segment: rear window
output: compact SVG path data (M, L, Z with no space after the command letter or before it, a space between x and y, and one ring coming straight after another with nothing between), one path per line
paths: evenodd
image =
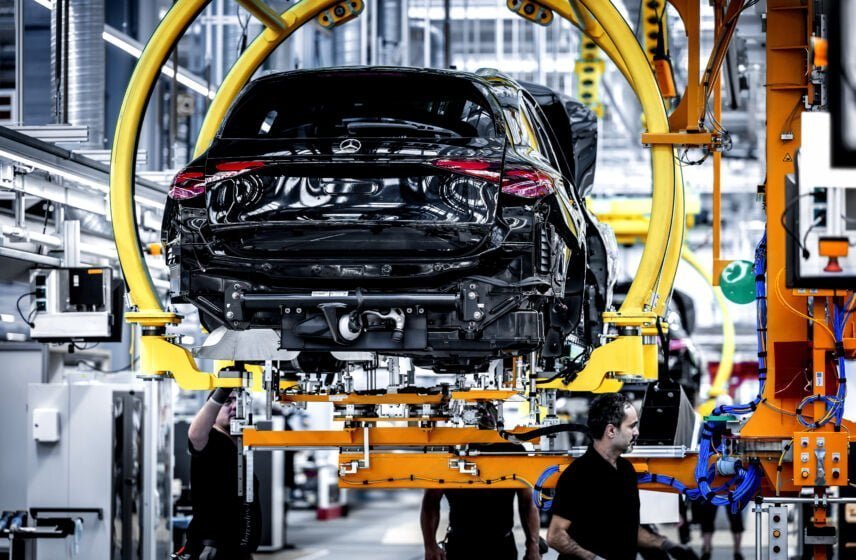
M240 97L231 111L220 134L222 138L280 139L297 138L375 137L433 138L456 137L478 137L493 138L497 136L495 119L480 85L468 80L447 76L386 74L309 74L257 81Z
M226 138L336 138L345 136L438 138L447 137L473 137L492 138L497 136L493 114L478 85L467 80L452 77L391 74L311 74L256 82L239 99L229 114L220 136Z

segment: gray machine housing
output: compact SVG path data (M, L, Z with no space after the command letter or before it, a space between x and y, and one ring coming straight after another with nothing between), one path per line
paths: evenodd
M31 326L31 337L42 342L117 342L121 334L123 307L121 282L113 281L113 269L96 267L80 267L76 268L42 268L30 270L30 285L33 298L27 319Z

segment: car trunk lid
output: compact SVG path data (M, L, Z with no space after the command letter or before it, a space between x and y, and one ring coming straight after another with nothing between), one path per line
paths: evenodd
M272 256L354 254L364 252L433 255L465 254L483 244L489 235L496 218L502 152L494 147L466 148L461 145L451 147L399 141L385 143L378 140L368 140L369 155L305 149L311 142L299 142L300 149L286 155L280 143L279 153L244 153L242 158L217 159L209 156L206 186L206 203L209 226L213 235L235 253ZM461 161L467 167L483 168L484 172L461 172Z

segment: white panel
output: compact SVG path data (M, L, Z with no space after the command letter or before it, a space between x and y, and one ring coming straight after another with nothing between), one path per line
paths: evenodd
M56 314L37 313L33 320L35 326L30 333L33 338L47 338L106 337L110 335L111 315L107 312L67 312Z
M114 491L111 487L113 432L112 402L115 385L78 384L70 386L68 438L71 442L69 457L69 502L72 507L98 507L104 510L104 520L98 520L96 515L89 514L84 516L84 535L80 543L80 558L102 558L110 549L110 528L112 516L111 502Z
M844 360L847 383L847 396L856 395L856 360ZM846 398L844 405L844 419L851 421L856 421L856 398Z
M68 465L70 438L64 438L53 445L40 445L33 438L33 425L31 418L27 423L27 437L28 445L25 474L27 487L28 507L69 507L68 490L69 486ZM37 408L48 408L58 410L60 417L60 430L66 430L68 421L68 396L67 385L30 384L28 388L28 407L31 411Z
M38 408L33 410L32 419L33 417L33 438L40 443L54 443L59 441L60 435L59 410L48 408Z
M23 510L27 508L28 464L28 454L31 442L27 437L30 420L27 405L29 383L41 382L43 365L43 351L38 345L22 345L15 349L4 349L2 355L3 367L0 373L3 389L0 393L0 426L4 427L0 433L0 471L2 478L0 485L0 511Z
M39 507L70 507L69 496L70 483L68 465L71 442L70 437L64 437L54 444L46 445L36 442L33 436L33 423L30 415L27 424L27 440L28 444L26 473L28 508ZM30 412L36 408L51 408L59 411L60 430L68 436L68 386L56 384L30 384L28 394L28 405ZM67 544L64 540L44 539L37 542L35 556L38 560L49 559L61 560L67 558Z
M856 169L831 168L830 145L830 114L822 112L806 112L801 115L801 130L803 140L798 161L799 173L799 193L803 198L797 201L787 201L790 206L797 205L792 211L799 211L800 232L795 232L809 252L809 258L800 262L800 274L804 277L830 279L856 275L856 253L851 249L848 255L837 259L842 271L838 272L825 271L830 259L818 254L818 242L821 237L847 237L852 244L856 231L853 226L854 216L847 216L847 192L852 198L856 185ZM809 195L817 189L826 189L826 202L817 202ZM814 223L816 213L822 213L826 224Z
M640 523L645 524L668 523L677 523L679 520L679 496L676 494L644 490L640 490Z

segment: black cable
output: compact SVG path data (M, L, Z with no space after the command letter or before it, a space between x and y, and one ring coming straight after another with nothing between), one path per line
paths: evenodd
M536 379L536 385L541 385L549 383L561 377L566 385L574 381L582 369L581 365L588 361L590 355L590 351L583 351L578 355L564 368L549 378L541 379Z
M35 307L28 315L26 319L27 324L31 326L31 328L34 324L33 325L33 320L38 311Z
M810 256L810 252L803 244L800 238L787 225L786 221L788 213L793 206L798 203L800 199L809 196L814 196L814 193L803 193L803 194L796 196L787 203L780 217L780 222L785 232L797 245L801 252L803 259L808 259Z
M517 282L506 282L502 280L494 278L478 275L465 277L465 280L471 280L498 287L518 287L541 286L549 286L549 283L538 278L532 277L526 278Z
M246 19L242 21L240 15L240 4L236 8L236 16L239 26L241 29L241 35L237 46L238 56L241 56L247 48L248 34L248 27L251 16L248 12Z
M811 232L815 227L819 225L822 220L819 216L808 228L803 236L802 241L802 246L807 248L808 237Z
M502 430L498 432L500 436L512 442L522 442L529 441L538 437L550 435L565 432L576 432L588 435L589 431L588 427L584 425L571 423L564 423L540 428L523 433L512 433Z
M32 328L35 326L28 318L24 316L22 311L20 307L20 302L26 297L31 296L37 293L34 291L23 294L17 299L16 304L16 308L21 319L28 325Z
M660 367L659 376L661 381L668 380L670 351L670 340L669 333L664 331L662 323L659 319L656 319L657 330L660 341L660 344L662 348L663 361Z
M51 206L49 201L45 201L44 204L44 214L45 212L42 234L46 234L48 224L50 215L50 210ZM37 247L36 253L41 254L42 252L43 244L40 243Z
M710 154L710 151L706 147L702 147L703 155L700 159L694 160L688 160L687 157L689 150L689 148L683 150L683 152L678 156L674 156L677 161L681 164L681 167L700 165L706 161Z
M758 3L759 0L746 0L735 14L730 18L723 22L721 29L722 33L715 42L710 57L709 62L703 74L703 98L706 108L711 95L712 89L710 86L713 79L714 71L713 63L721 57L723 61L731 44L738 20L744 11ZM707 115L703 112L699 117L699 125L703 130ZM722 65L716 71L721 72Z
M79 367L83 366L88 369L98 372L106 374L113 374L118 373L129 370L139 361L139 356L136 356L132 362L126 366L117 369L111 370L105 370L96 367L84 361L78 361L76 365Z

